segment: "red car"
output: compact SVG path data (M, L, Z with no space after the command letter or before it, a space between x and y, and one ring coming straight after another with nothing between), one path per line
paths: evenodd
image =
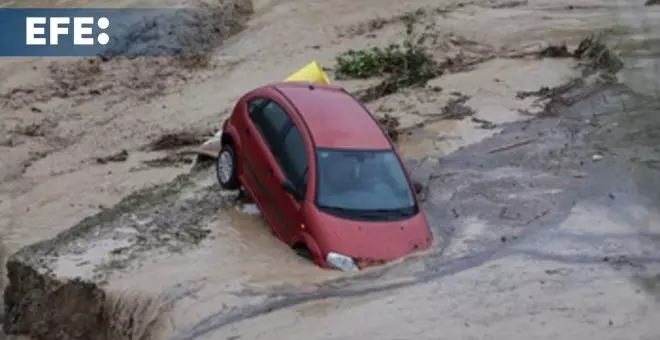
M231 115L224 123L221 148L216 166L218 180L223 189L235 190L243 186L256 203L276 236L301 254L307 254L319 267L350 271L380 264L400 258L412 252L426 249L432 244L432 236L426 218L419 206L415 189L392 142L367 109L345 90L339 87L298 82L280 82L257 88L240 98Z

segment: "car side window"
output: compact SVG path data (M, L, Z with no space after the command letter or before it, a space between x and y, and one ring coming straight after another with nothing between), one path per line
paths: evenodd
M261 107L261 110L253 109L253 112L250 112L250 116L254 124L259 130L274 155L280 146L281 139L282 135L290 125L291 121L285 110L273 101L269 101L265 105L261 106L258 104L254 108Z
M266 99L262 98L257 98L248 102L248 113L249 113L251 117L255 111L258 109L265 103Z
M304 193L306 189L306 181L308 165L308 157L306 147L302 136L297 127L292 126L289 130L283 141L283 144L277 156L277 160L287 177L300 191Z

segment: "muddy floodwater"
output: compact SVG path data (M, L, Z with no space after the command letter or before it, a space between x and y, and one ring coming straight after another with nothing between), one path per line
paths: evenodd
M13 298L25 293L16 284L19 271L64 281L79 278L125 303L129 296L136 304L112 315L131 324L107 340L138 338L136 323L150 329L149 338L162 340L241 339L641 339L660 339L660 108L660 6L644 6L643 1L433 1L255 0L240 27L218 45L207 66L194 70L164 63L167 73L152 71L153 65L115 63L111 78L75 83L64 96L61 88L42 84L45 80L90 70L79 65L59 73L46 60L0 60L0 116L0 223L12 266L5 331L47 339L47 331L31 324L38 317ZM407 87L365 103L375 116L394 116L400 124L398 146L413 177L424 184L423 206L436 240L430 250L393 263L352 274L321 270L276 239L250 200L219 189L211 167L190 172L191 157L171 154L153 141L186 142L161 136L186 131L203 141L212 137L238 96L256 86L282 78L314 58L331 70L337 54L349 49L386 45L403 37L402 15L418 9L434 54L469 66L437 76L422 87ZM566 43L571 51L588 35L604 31L603 39L626 65L615 75L595 72L573 57L539 57L537 51ZM354 93L374 85L379 79L335 80ZM145 296L163 301L163 305L139 307ZM42 1L39 6L72 6L72 1ZM26 1L0 1L0 7L27 6ZM112 6L154 5L149 2L123 1ZM81 299L71 311L93 303ZM148 321L160 314L159 324ZM38 285L38 279L20 282Z

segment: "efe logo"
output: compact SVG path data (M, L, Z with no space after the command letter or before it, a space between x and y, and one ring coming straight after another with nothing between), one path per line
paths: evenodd
M73 45L95 45L95 40L92 36L94 24L103 30L107 29L111 22L105 17L101 17L96 20L92 17L26 17L26 45L58 45L60 35L69 35L69 27L72 22ZM111 37L106 33L101 33L96 36L96 40L101 45L107 45ZM46 34L46 27L48 27L49 35Z

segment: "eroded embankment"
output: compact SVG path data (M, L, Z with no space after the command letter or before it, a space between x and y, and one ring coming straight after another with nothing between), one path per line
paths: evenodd
M143 257L147 253L180 250L197 243L208 233L202 220L213 218L213 213L227 200L217 191L195 185L194 175L182 175L169 185L143 190L128 197L115 207L86 219L54 239L38 243L24 248L10 257L7 264L9 284L5 292L5 331L9 334L28 334L38 339L52 339L52 334L58 334L59 339L149 339L158 328L159 315L166 316L167 297L132 294L119 291L109 292L99 286L106 280L109 269L119 269L130 264L136 265L129 260ZM137 210L145 213L149 220L143 220L133 214ZM105 258L107 251L117 256L109 260ZM101 252L101 256L94 257L94 251ZM154 201L163 203L151 207ZM188 199L181 199L181 195L187 195ZM196 194L203 190L202 196Z

